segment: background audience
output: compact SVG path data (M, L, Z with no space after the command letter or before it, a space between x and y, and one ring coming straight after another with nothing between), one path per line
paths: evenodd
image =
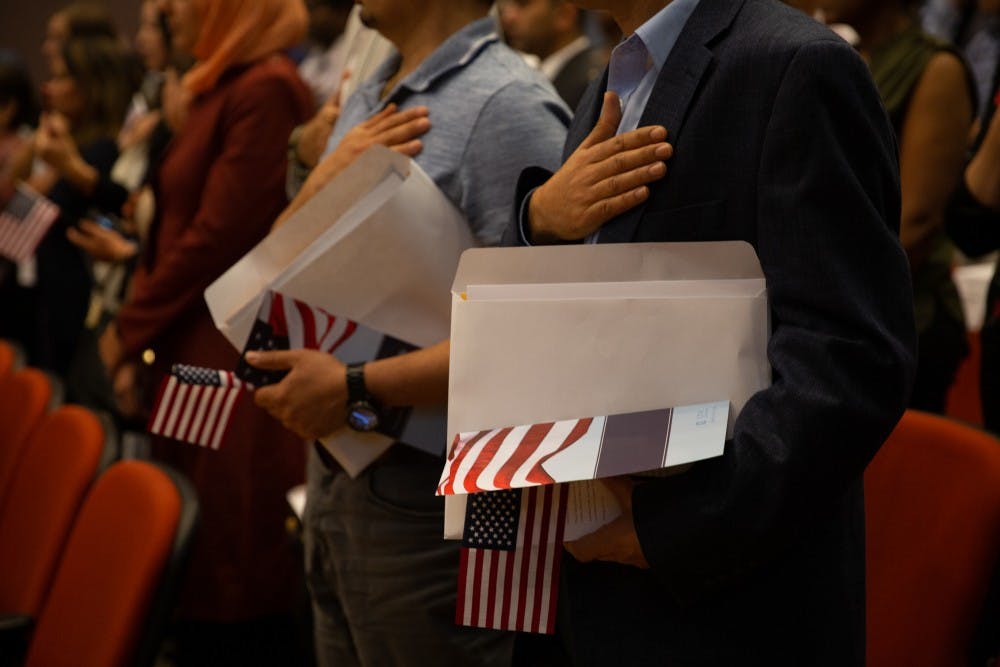
M819 4L829 21L849 23L859 34L861 54L866 58L895 130L899 146L902 199L900 238L910 261L919 344L918 371L909 406L942 414L956 370L968 349L961 301L951 275L953 249L944 232L945 208L960 179L967 139L974 116L975 91L971 74L954 48L923 33L916 17L917 3L912 0L825 0Z
M62 213L31 261L17 265L0 258L0 337L19 341L31 362L64 380L69 399L114 413L120 424L142 430L154 388L175 362L231 370L238 355L215 328L202 298L203 289L264 237L288 202L285 185L289 157L302 178L317 165L348 96L381 64L392 47L358 19L360 7L350 0L136 0L132 16L113 15L103 1L72 2L49 16L40 50L48 75L38 95L22 56L0 46L0 208L16 183L25 183L58 204ZM1000 118L996 113L1000 74L1000 0L785 0L823 21L850 26L842 31L867 60L898 140L902 197L901 239L911 265L920 359L910 406L941 413L966 350L966 324L954 280L952 239L967 256L977 257L1000 250ZM304 480L305 459L302 441L261 410L242 405L230 437L239 444L216 453L167 441L153 443L153 455L192 477L201 498L202 517L168 658L177 665L309 665L297 615L303 593L301 557L286 533L286 490ZM537 59L537 66L572 110L602 69L621 34L606 14L585 11L565 0L498 0L495 12L508 45ZM1000 280L996 274L990 287L982 336L981 392L985 427L1000 433ZM124 44L115 23L137 25L133 46ZM297 66L287 57L293 48L305 56Z

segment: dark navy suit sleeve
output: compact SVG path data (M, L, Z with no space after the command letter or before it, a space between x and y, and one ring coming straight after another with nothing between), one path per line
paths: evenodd
M736 420L734 437L722 458L698 465L688 473L638 486L633 495L635 524L642 548L655 573L681 599L695 599L738 582L745 573L769 561L834 512L904 411L914 370L915 338L908 268L898 241L899 189L896 149L885 113L863 62L847 45L831 40L801 45L784 71L766 130L757 174L757 210L745 213L757 219L756 246L767 280L773 330L768 349L774 384L752 397ZM698 149L713 152L707 140Z
M551 177L553 173L541 167L533 166L525 169L521 172L516 187L514 201L514 209L512 214L511 223L505 230L501 240L501 246L511 247L529 245L526 241L530 241L530 233L529 222L526 209L530 195L536 188L543 184Z

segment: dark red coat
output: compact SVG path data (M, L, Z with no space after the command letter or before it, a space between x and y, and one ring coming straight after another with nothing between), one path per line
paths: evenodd
M128 354L133 356L150 347L156 352L156 372L160 377L175 362L222 369L235 369L239 354L214 327L203 296L203 290L267 234L274 219L287 203L284 189L288 135L312 113L312 98L288 58L276 57L226 73L215 88L193 100L185 125L169 147L156 180L158 216L144 261L136 272L131 296L116 323ZM302 569L283 527L287 511L284 492L304 479L304 443L247 401L239 406L224 448L213 451L171 441L156 442L155 455L193 478L202 506L202 522L181 604L184 617L218 621L238 620L291 609Z

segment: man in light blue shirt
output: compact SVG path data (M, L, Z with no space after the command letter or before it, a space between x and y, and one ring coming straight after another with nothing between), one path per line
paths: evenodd
M499 41L485 0L381 0L361 3L361 19L387 37L399 49L346 101L322 159L295 199L306 198L374 140L411 155L466 218L473 233L482 245L496 245L513 214L512 199L518 174L528 164L557 166L570 114L548 82ZM454 613L460 544L442 540L443 500L433 495L444 460L398 443L356 479L313 456L310 461L305 529L307 578L313 598L317 655L320 665L509 665L512 635L455 626ZM282 383L256 391L257 401L297 433L311 439L344 427L352 383L381 406L442 405L447 397L448 345L445 341L431 348L349 367L329 355L308 351L248 355L248 361L263 368L291 368Z

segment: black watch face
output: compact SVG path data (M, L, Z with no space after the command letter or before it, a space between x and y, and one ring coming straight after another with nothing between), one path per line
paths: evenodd
M353 404L349 407L347 419L348 426L356 431L367 432L373 431L379 426L379 415L375 408L369 403L364 401L360 401Z

